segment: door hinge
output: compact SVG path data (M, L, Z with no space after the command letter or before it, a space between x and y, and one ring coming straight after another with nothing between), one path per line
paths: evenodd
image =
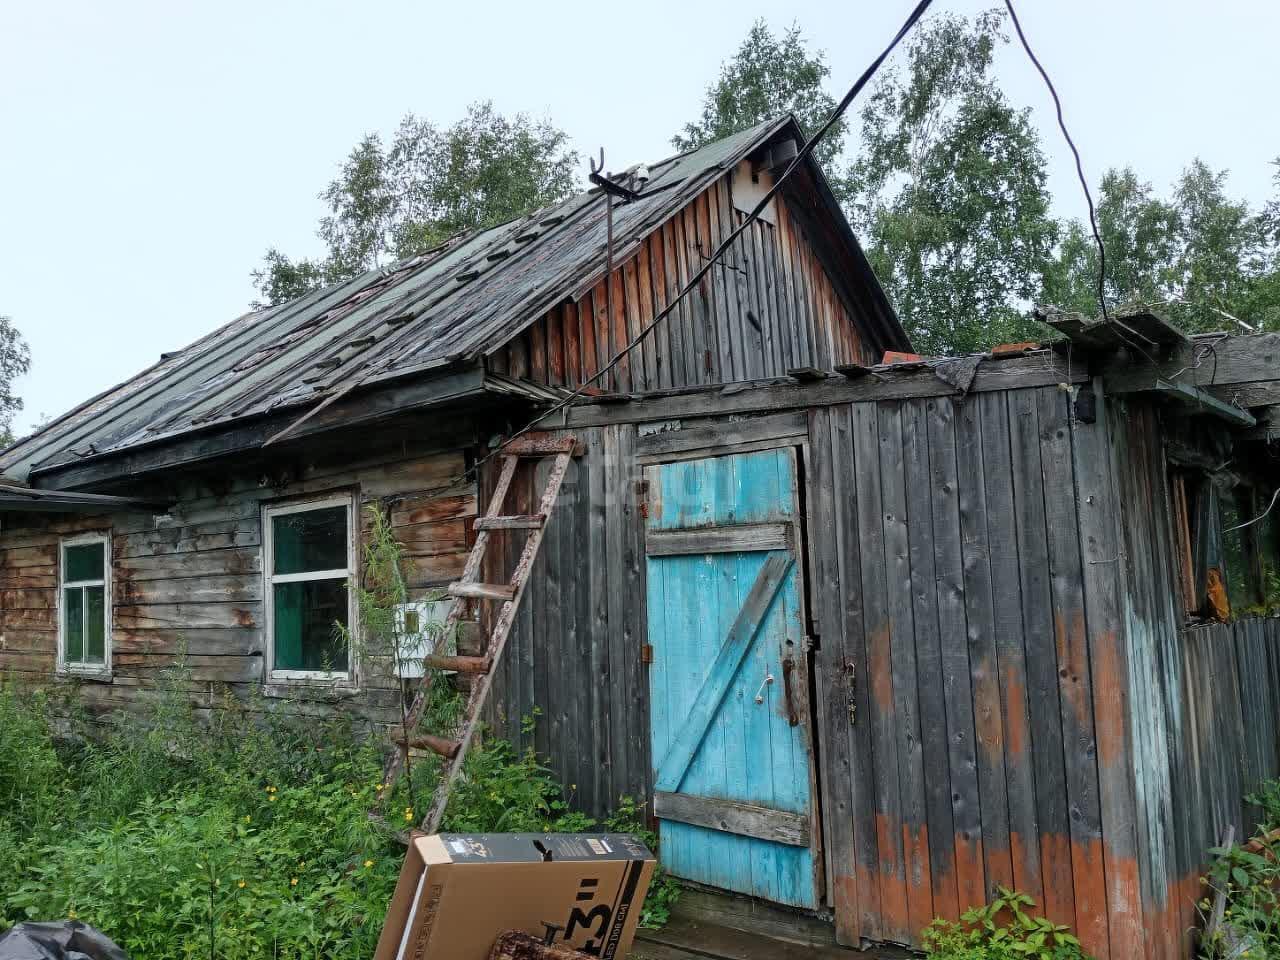
M644 664L652 664L654 661L654 657L653 646L650 644L643 644L641 648L641 662Z

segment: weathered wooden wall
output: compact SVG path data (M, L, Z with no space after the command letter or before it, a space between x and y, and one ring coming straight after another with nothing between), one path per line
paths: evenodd
M642 527L636 483L642 475L634 457L635 427L628 424L574 431L586 448L583 456L575 459L565 480L504 657L495 674L491 716L498 730L521 746L533 745L584 811L600 817L614 810L624 794L642 803L649 795L648 720L648 678L639 653L647 638ZM511 512L533 512L548 464L537 473L524 466L512 490ZM519 534L503 534L490 540L491 575L508 576L523 544ZM538 712L532 737L522 731L522 720Z
M24 685L50 685L65 689L95 717L118 709L139 710L156 695L161 675L185 645L189 692L199 710L216 709L227 692L245 701L254 692L264 692L264 702L288 711L323 716L339 711L369 722L390 723L399 719L397 682L389 656L363 656L360 682L355 690L337 690L331 684L264 683L264 657L261 505L266 501L333 492L358 491L360 505L375 503L388 510L398 539L405 543L409 584L417 596L458 576L468 547L469 519L477 512L474 485L457 483L467 464L463 450L433 451L402 444L378 452L331 452L252 471L175 480L169 490L180 502L159 524L150 512L101 517L25 514L6 515L0 538L0 630L0 670ZM79 531L110 529L112 542L112 673L109 681L55 675L58 542L61 536Z
M598 387L611 392L636 392L785 375L790 368L811 366L829 370L840 364L875 362L856 331L854 307L839 295L789 205L778 198L776 225L761 220L754 222L699 285ZM492 357L496 371L572 388L595 375L659 311L668 305L712 252L746 217L732 205L728 174L643 242L638 252L621 263L612 273L612 317L608 316L604 279L576 299L554 309Z
M1141 952L1141 919L1135 913L1137 878L1123 689L1115 674L1125 661L1113 609L1095 581L1109 549L1107 522L1111 499L1102 426L1073 421L1068 395L1055 387L980 393L961 401L945 397L830 407L812 413L811 524L820 646L817 658L824 805L833 898L840 939L919 943L919 933L933 916L954 917L1004 884L1032 894L1050 917L1075 927L1091 955L1126 959Z
M1148 929L1147 958L1188 957L1192 931L1197 925L1196 902L1204 895L1199 880L1227 825L1234 824L1237 840L1253 832L1257 815L1242 799L1264 779L1280 777L1280 621L1272 619L1185 627L1177 579L1162 428L1158 412L1150 404L1132 401L1113 410L1114 457L1120 482L1124 538L1123 605L1130 652L1129 684L1135 728L1134 743L1143 904Z
M1106 418L1087 424L1073 418L1070 397L1056 386L869 402L827 403L812 409L797 431L783 429L796 416L782 413L732 423L687 418L646 427L627 422L574 429L589 444L549 533L515 643L521 665L499 681L499 724L510 734L534 705L546 711L534 742L595 812L609 808L619 792L647 795L643 574L639 553L635 457L719 445L725 453L784 437L803 447L819 708L818 735L829 892L842 940L915 942L933 916L957 916L1002 884L1028 891L1055 918L1076 928L1095 957L1132 957L1142 951L1133 770L1127 712L1128 671L1114 563L1119 550ZM627 417L611 406L600 417Z

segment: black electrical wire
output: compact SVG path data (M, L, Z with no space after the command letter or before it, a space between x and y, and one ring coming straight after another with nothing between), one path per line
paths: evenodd
M761 214L785 182L837 122L902 39L915 25L932 4L932 0L919 0L906 20L886 47L863 72L833 110L819 129L809 137L785 170L735 230L719 244L689 281L663 309L659 312L593 376L583 382L566 397L537 416L506 439L506 444L528 432L544 420L567 407L583 395L588 388L616 367L662 321L672 313L681 300L695 288L736 240ZM473 465L468 474L472 473L501 452L501 445Z
M1105 249L1098 225L1093 198L1084 173L1080 154L1065 124L1061 101L1052 81L1029 44L1011 0L1004 0L1016 32L1025 51L1045 82L1055 105L1058 125L1075 159L1076 171L1088 205L1090 223L1099 254L1099 267L1097 285L1097 295L1103 318L1110 321L1105 298L1105 278L1106 272Z

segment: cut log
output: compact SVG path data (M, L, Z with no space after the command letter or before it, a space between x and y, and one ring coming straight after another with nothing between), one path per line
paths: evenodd
M453 759L457 754L460 747L459 742L442 737L426 734L416 734L407 738L397 727L392 741L402 746L411 749L429 750L447 759Z
M488 662L484 657L472 656L458 656L436 655L425 656L424 662L427 667L432 669L456 672L466 674L480 674L488 672Z

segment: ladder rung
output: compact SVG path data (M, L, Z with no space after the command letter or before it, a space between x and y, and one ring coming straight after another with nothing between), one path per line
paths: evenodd
M543 527L546 521L545 515L541 514L523 515L480 517L475 520L474 529L478 531L485 530L506 530L539 529Z
M450 596L472 599L486 599L506 601L513 600L515 593L515 586L502 584L468 583L456 582L450 584L447 591Z
M578 440L572 437L552 437L533 434L518 437L501 446L500 451L503 455L525 457L542 457L556 454L569 453L581 456L582 448Z
M433 655L425 656L424 662L427 667L439 670L454 671L465 674L483 674L488 672L488 663L486 658L477 656L461 656Z
M447 759L453 759L457 754L460 747L460 742L428 734L419 734L409 738L397 738L396 742L412 749L427 749Z

